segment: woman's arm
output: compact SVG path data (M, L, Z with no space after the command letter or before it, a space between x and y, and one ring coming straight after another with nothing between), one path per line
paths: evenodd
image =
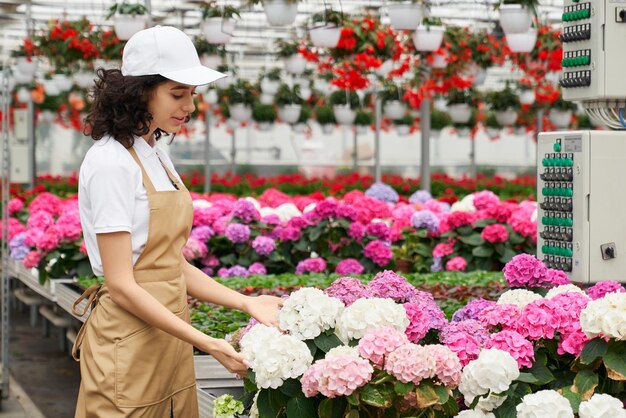
M248 313L260 322L267 325L274 326L278 326L277 314L278 308L283 305L281 298L270 296L264 296L252 297L243 295L219 283L188 262L181 254L181 263L187 286L187 293L194 298L207 302L239 310Z
M170 334L212 355L229 370L234 373L246 375L247 369L243 362L243 357L232 348L226 341L213 338L199 331L183 320L175 315L136 282L133 275L132 250L132 243L130 233L126 232L113 232L96 235L104 272L105 282L109 290L112 300L121 307L149 324Z

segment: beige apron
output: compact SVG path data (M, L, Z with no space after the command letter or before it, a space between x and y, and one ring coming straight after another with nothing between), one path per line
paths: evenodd
M74 308L82 299L89 298L87 306L92 306L91 314L79 332L72 353L76 361L80 355L81 382L75 418L131 418L197 418L198 414L192 346L146 323L113 302L106 285L90 287L76 302ZM187 240L192 226L193 209L189 193L182 183L163 165L169 177L178 190L168 191L156 191L135 151L131 147L130 152L142 171L143 184L147 191L150 211L148 239L144 249L135 263L133 271L136 282L176 315L189 322L186 287L181 267L181 251Z

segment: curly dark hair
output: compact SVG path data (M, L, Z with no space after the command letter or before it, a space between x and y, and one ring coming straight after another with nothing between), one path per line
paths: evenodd
M152 116L148 109L148 102L156 87L160 84L169 80L160 75L134 76L124 76L119 69L112 69L106 70L101 68L97 70L97 77L93 91L93 103L90 111L86 117L84 133L95 140L99 140L108 135L112 136L116 140L128 148L132 147L134 143L134 136L142 136L148 134ZM154 133L155 140L168 133L157 128Z

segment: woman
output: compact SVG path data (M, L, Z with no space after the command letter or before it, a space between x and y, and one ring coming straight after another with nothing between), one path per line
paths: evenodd
M247 369L243 359L226 341L210 337L190 326L187 296L245 311L264 324L275 325L280 299L273 297L246 297L219 284L186 261L181 253L192 226L193 209L190 196L168 157L154 146L161 136L178 132L194 110L195 86L209 83L225 75L202 66L191 40L177 28L157 26L137 33L126 43L121 70L99 70L95 86L93 107L87 118L87 129L96 142L87 153L81 166L79 180L79 207L85 241L93 271L105 277L105 285L89 288L76 303L88 297L91 314L78 335L73 350L74 358L79 358L82 378L75 417L132 418L198 417L192 345L212 355L231 372L243 375Z

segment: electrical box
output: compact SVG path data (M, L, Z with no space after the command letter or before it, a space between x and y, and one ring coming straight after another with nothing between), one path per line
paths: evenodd
M11 163L10 164L10 181L14 183L32 183L32 171L30 155L30 148L28 142L28 122L29 124L28 111L25 109L14 109L14 126L9 138L9 147Z
M563 48L563 68L560 83L563 90L563 98L570 101L593 100L624 100L626 96L626 80L623 75L623 71L626 66L626 56L623 52L626 38L626 2L617 0L590 1L576 0L564 0L564 8L562 19L561 37Z
M624 213L626 206L626 132L614 131L557 131L538 134L538 179L537 184L538 218L537 256L549 267L565 271L572 282L591 283L606 280L626 281L626 217Z

